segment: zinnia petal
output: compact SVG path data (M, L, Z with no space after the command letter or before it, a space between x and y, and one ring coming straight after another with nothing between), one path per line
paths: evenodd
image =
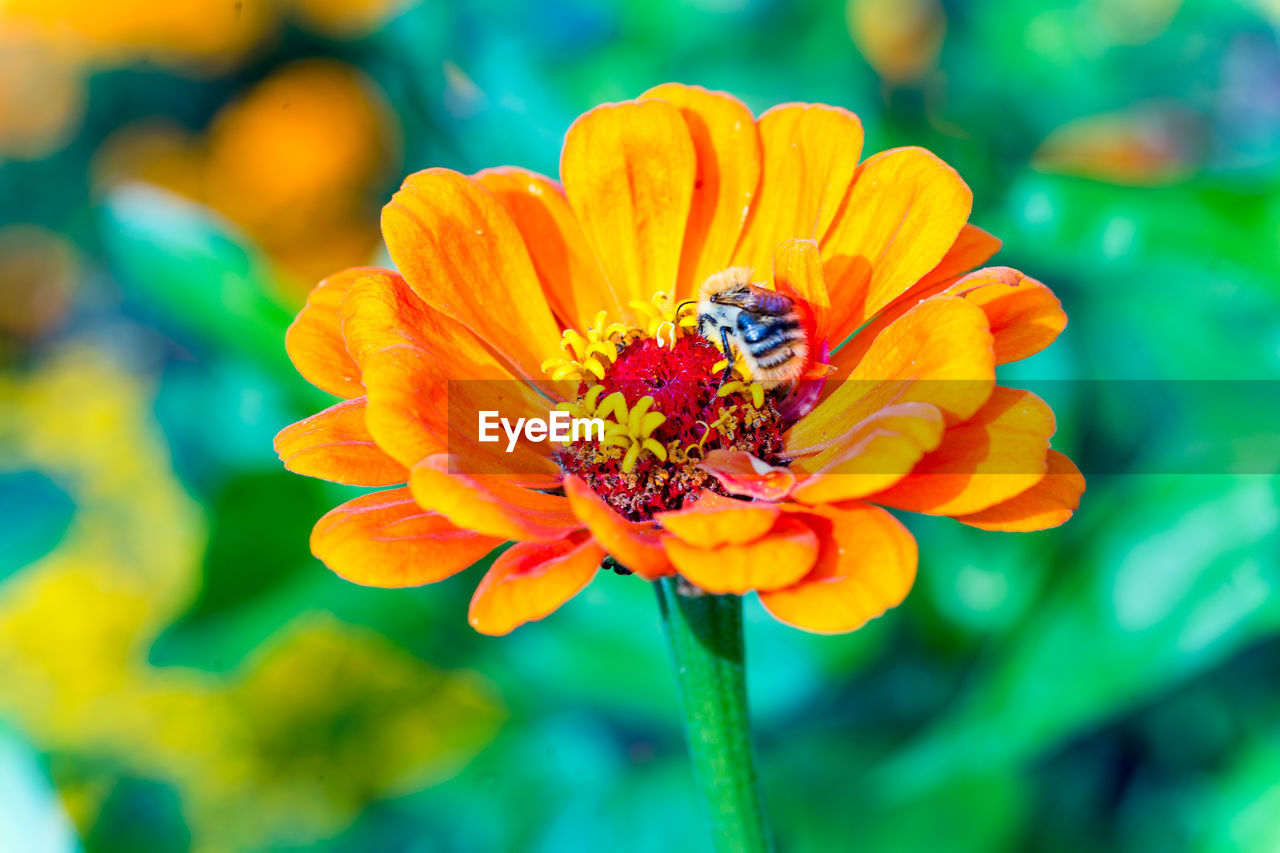
M981 308L986 313L993 338L993 352L998 365L1027 358L1048 346L1065 327L1067 319L1059 301L1049 288L1017 271L1006 267L990 267L938 284L938 293L960 297ZM873 337L916 304L899 301L888 307L830 359L833 364L843 369L856 365L870 347Z
M765 501L777 501L789 495L796 482L796 477L790 468L770 465L747 452L716 449L707 455L706 459L698 463L697 467L714 475L729 494L749 497Z
M876 154L861 165L838 218L822 241L823 256L827 259L826 278L835 317L839 318L832 330L833 348L937 265L954 244L969 215L973 194L953 169L930 152L919 148L902 148Z
M687 125L679 109L662 99L604 105L588 112L574 122L566 137L561 160L561 177L570 202L614 292L626 300L648 301L656 291L675 293L683 243L697 171L697 158Z
M666 556L653 523L631 522L621 516L611 507L580 478L571 476L565 479L564 487L571 509L580 521L587 526L597 542L626 568L650 581L675 572Z
M370 432L387 452L408 468L427 456L448 451L448 427L446 414L438 410L438 401L444 392L445 382L439 374L438 364L423 349L407 346L400 346L372 354L364 363L364 373L371 386L369 409L366 419Z
M408 479L408 470L385 453L373 439L366 425L366 398L359 397L340 402L321 412L284 428L275 436L274 447L287 469L296 473L350 485L381 486L405 483Z
M744 594L752 590L768 590L789 586L805 575L816 562L819 551L819 539L811 528L796 518L781 517L769 533L745 544L699 547L674 536L663 538L663 544L669 557L681 575L700 588L712 594Z
M747 266L759 272L768 269L775 246L791 238L821 240L832 223L854 177L863 142L863 128L856 114L834 106L796 103L777 106L764 113L757 124L763 148L763 168L759 193L751 210L744 235L734 255L734 264Z
M421 461L411 472L410 486L417 501L425 508L443 515L458 526L493 536L522 541L560 538L583 527L573 514L566 498L525 488L504 475L471 475L449 470L461 460L444 454L438 454Z
M799 304L808 315L807 329L811 355L822 348L829 338L831 318L831 301L824 279L822 258L816 240L788 240L778 245L773 255L773 277L776 289L800 300Z
M728 94L680 84L664 84L647 91L640 99L660 99L679 107L695 149L697 168L688 223L685 232L678 292L682 296L694 293L699 284L711 274L728 267L759 185L762 163L761 143L754 118L745 105Z
M340 397L351 398L363 393L360 371L355 361L347 352L340 328L339 308L350 286L366 274L385 271L370 267L348 269L325 278L309 293L305 305L287 331L285 338L286 351L299 373L314 386Z
M938 293L957 278L981 266L997 254L1003 244L1000 239L972 223L967 223L961 230L955 241L938 264L905 293L904 297L914 296L918 300ZM930 289L940 285L937 290Z
M800 461L797 466L817 472L802 481L791 493L792 499L805 504L831 503L861 498L887 488L908 475L924 455L937 448L944 435L944 419L937 407L924 403L900 403L878 411L852 429L846 441L809 459Z
M702 499L680 510L658 513L655 518L665 530L687 543L713 549L722 545L742 545L760 538L772 529L780 514L780 510L776 504L755 501L717 500L704 495Z
M1014 532L1026 532L1042 530L1058 526L1068 520L1078 506L1085 487L1085 481L1079 470L1069 458L1051 449L1047 457L1047 472L1044 478L1021 494L976 513L955 517L958 521L984 530Z
M584 328L590 326L598 311L605 310L611 317L621 318L626 302L610 287L559 183L537 173L513 167L498 167L479 172L473 177L499 200L519 229L552 308L567 328Z
M1052 343L1066 326L1067 317L1059 301L1049 288L1017 271L1006 267L995 267L972 273L956 282L951 289L982 309L987 315L993 336L993 346L997 365L1024 359L1039 352Z
M360 496L330 511L317 522L311 536L311 551L330 569L347 580L364 585L390 588L422 585L442 580L470 566L504 541L458 528L439 515L427 512L417 505L406 487Z
M921 302L881 334L842 386L858 391L860 385L877 384L870 400L920 401L936 405L951 422L968 419L985 403L994 387L994 357L988 321L982 312L963 300L945 295Z
M471 602L469 613L470 624L479 632L491 635L503 635L528 622L543 618L553 612L588 585L595 577L605 552L585 532L571 537L551 542L517 543L498 557L477 588Z
M466 455L469 472L513 473L526 485L550 486L558 482L558 471L545 444L534 445L522 439L512 453L504 453L506 442L482 443L470 428L480 411L496 411L509 418L546 416L548 403L528 385L516 379L510 369L470 329L426 305L397 274L368 275L352 287L342 307L342 331L363 372L370 402L367 419L370 432L385 450L409 468L427 456L443 452Z
M938 448L924 458L911 474L889 489L869 498L873 502L902 509L936 515L960 515L978 512L1020 494L1038 483L1045 475L1049 439L1055 430L1055 420L1051 408L1029 391L997 387L989 400L970 421L948 430Z
M823 506L809 511L830 521L822 537L822 553L813 570L796 584L783 589L760 592L761 603L776 619L799 628L818 633L841 633L855 630L903 601L914 582L918 555L916 542L904 526L883 509L857 504L841 508Z
M981 310L958 297L940 296L922 302L883 330L847 379L836 384L835 391L791 428L785 437L787 453L794 457L825 449L874 412L898 402L928 402L938 407L951 423L969 419L989 397L994 386L994 356L986 316Z
M975 269L995 255L1002 245L1000 240L977 226L966 224L950 249L934 269L878 313L851 339L846 341L832 355L830 362L837 367L847 371L859 362L880 332L924 299L943 293L962 276Z
M519 231L497 199L475 181L451 170L434 168L411 175L383 210L382 225L388 251L408 283L423 301L441 313L456 320L486 340L526 378L540 378L542 361L559 354L560 334ZM492 335L496 328L505 334Z

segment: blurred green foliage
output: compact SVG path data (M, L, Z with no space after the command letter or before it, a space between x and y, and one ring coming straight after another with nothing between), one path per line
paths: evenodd
M85 95L58 139L0 133L0 268L0 359L0 722L0 850L699 850L704 842L651 589L608 572L554 617L499 640L473 634L463 617L476 570L434 587L391 592L360 588L331 577L306 551L310 524L352 491L281 472L269 439L320 402L284 358L282 334L308 285L297 258L342 244L323 210L278 232L200 183L248 179L218 157L239 142L286 138L301 149L339 143L270 109L261 127L235 106L298 59L327 56L355 69L394 137L367 173L314 175L375 227L376 207L404 172L438 164L468 171L509 162L555 174L563 131L582 110L671 79L732 91L757 111L790 99L842 104L863 117L869 149L923 144L954 164L975 190L974 221L1006 240L999 260L1050 284L1071 320L1052 349L1007 371L1009 380L1278 379L1280 359L1280 13L1274 4L1179 0L785 3L769 0L365 5L361 26L334 27L321 2L269 5L271 21L219 62L145 49L96 50L71 66L0 67L10 90L77 79ZM1263 850L1280 850L1280 498L1274 473L1164 474L1187 443L1250 416L1274 427L1280 395L1265 392L1245 411L1081 381L1058 402L1058 445L1092 473L1083 509L1064 529L1029 535L987 534L939 519L907 518L922 545L919 583L905 605L850 637L813 637L782 627L748 604L749 672L765 795L782 850ZM246 184L245 198L294 198L287 162ZM359 114L334 109L333 128L356 126ZM136 130L160 116L178 131ZM85 14L55 2L46 16Z

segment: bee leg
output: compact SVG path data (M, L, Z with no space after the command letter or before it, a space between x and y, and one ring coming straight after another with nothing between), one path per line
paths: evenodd
M721 377L720 384L722 386L727 382L732 373L734 365L734 355L730 347L729 340L729 335L727 327L723 326L719 328L723 354L728 362Z

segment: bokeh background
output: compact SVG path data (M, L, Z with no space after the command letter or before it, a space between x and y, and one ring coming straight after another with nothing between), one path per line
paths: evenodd
M517 164L556 174L562 133L580 111L672 79L732 91L758 111L787 100L828 101L861 114L870 150L924 144L955 165L975 190L974 220L1007 241L998 259L1051 284L1071 317L1059 343L1006 376L1054 382L1059 446L1083 464L1091 484L1082 509L1066 528L1030 535L987 534L943 520L908 518L922 545L919 581L907 604L851 636L816 638L775 624L747 602L750 677L766 798L782 851L1280 850L1280 506L1263 420L1275 424L1280 345L1280 5L1273 0L971 0L691 0L416 3L411 0L1 0L0 42L0 851L517 851L705 849L653 594L642 582L606 573L559 614L499 640L473 634L464 615L477 570L430 588L392 592L359 588L332 577L306 550L311 523L353 491L284 473L270 446L277 429L325 404L288 366L282 330L320 275L381 257L376 212L409 170ZM1247 464L1178 465L1188 446L1225 428L1252 442ZM1194 380L1254 379L1247 404L1225 408Z

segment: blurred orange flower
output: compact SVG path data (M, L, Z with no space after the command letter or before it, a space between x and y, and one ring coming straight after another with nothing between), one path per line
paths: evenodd
M1031 162L1038 171L1081 177L1129 186L1162 186L1185 180L1194 174L1201 158L1198 152L1206 135L1200 121L1189 111L1170 104L1147 103L1119 111L1080 118L1058 127L1040 144Z
M310 283L334 268L369 261L380 241L373 217L377 204L376 193L395 155L395 137L389 112L374 84L352 67L332 60L305 60L282 67L215 116L205 139L198 139L178 127L143 124L124 129L107 141L97 163L99 176L108 183L129 179L146 180L212 206L244 229L296 281Z
M74 247L57 233L33 224L15 223L0 228L0 342L9 337L24 340L36 338L53 330L61 323L70 309L80 277L80 259Z
M184 75L221 74L241 64L250 53L277 32L286 18L329 38L358 38L367 36L390 17L415 4L416 0L269 0L184 0L178 3L158 3L151 0L123 0L109 4L76 0L7 0L0 5L0 156L36 160L66 143L73 136L83 112L86 96L84 79L99 69L125 66L140 60L181 69Z
M947 20L944 10L938 0L849 0L846 6L846 21L851 38L862 55L881 77L893 83L900 83L917 78L936 67L945 36Z
M69 58L86 65L111 65L142 57L165 64L205 65L213 70L235 63L274 23L274 3L229 3L224 0L187 0L181 3L155 3L148 0L122 0L108 5L84 0L7 0L0 12L0 20L6 30L23 32L47 44L56 46Z
M319 33L334 37L354 38L367 35L396 14L416 4L413 0L287 0L286 4L308 28Z
M0 16L0 157L25 160L35 159L66 144L73 135L84 107L86 96L85 87L78 72L56 48L37 38L5 26Z
M1066 324L1059 302L1044 285L1006 267L971 270L994 255L1000 242L967 222L972 194L955 172L927 150L889 150L858 163L864 132L856 115L825 105L786 104L758 118L728 95L670 83L633 101L594 108L570 127L561 157L562 184L516 167L464 175L438 168L411 175L383 211L383 234L398 270L351 269L326 279L312 293L285 341L295 365L312 384L346 399L280 432L275 444L288 469L361 486L402 486L355 498L319 520L311 548L335 572L358 583L390 587L433 583L460 571L509 540L473 595L469 621L480 632L500 634L548 614L591 582L601 564L651 580L676 573L702 592L743 594L754 590L777 619L814 632L851 631L903 600L916 574L917 544L884 506L949 517L986 530L1037 530L1064 523L1077 505L1085 483L1069 459L1049 449L1054 414L1032 393L996 386L995 365L1028 357L1048 345ZM698 323L683 304L708 276L734 265L772 271L772 286L798 303L809 344L803 378L791 389L755 381L747 364L725 382L721 350L689 327ZM544 417L551 405L539 392L561 395L557 408L606 420L607 440L550 445L522 439L509 454L475 436L476 409L498 409L507 417Z
M413 0L255 0L249 3L224 0L184 0L178 3L157 3L152 0L122 0L108 5L87 0L7 0L0 9L0 22L5 33L21 33L56 47L66 55L85 65L114 65L141 58L167 65L182 65L186 70L221 71L238 64L253 47L278 30L284 18L296 18L307 28L332 37L349 38L364 36L397 12L414 4Z

